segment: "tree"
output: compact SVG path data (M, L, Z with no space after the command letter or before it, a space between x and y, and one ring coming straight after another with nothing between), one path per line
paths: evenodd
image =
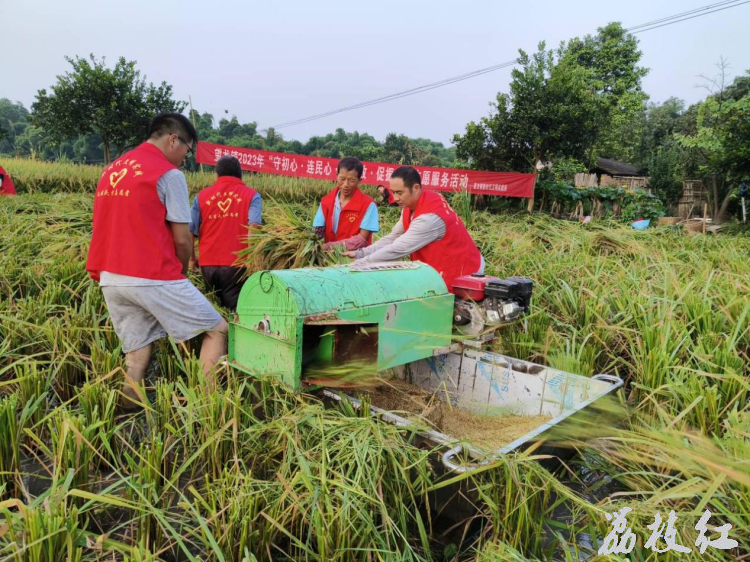
M664 143L654 148L648 161L649 183L655 194L665 203L673 204L677 202L682 190L682 185L680 178L683 167L683 150L675 140L669 137Z
M531 171L538 160L546 161L566 157L588 164L592 163L597 155L622 156L634 153L640 137L632 134L634 120L640 119L646 97L640 83L647 70L636 66L642 54L637 48L637 42L618 22L599 29L597 35L572 40L553 51L541 43L536 53L530 56L519 50L518 67L513 70L509 94L500 93L492 105L494 110L489 116L468 124L464 135L454 135L458 157L477 169Z
M631 162L644 169L649 169L650 161L655 151L660 147L671 140L673 134L679 130L685 113L685 106L684 101L675 97L671 97L660 104L651 103L646 107L638 150L636 156Z
M426 155L422 150L413 143L406 135L393 133L388 133L382 147L381 157L384 161L402 165L417 165L421 164Z
M727 63L722 60L719 64L719 75L710 81L710 96L698 105L696 112L695 131L691 133L674 135L680 145L690 150L690 154L698 163L698 172L708 178L712 187L712 196L713 216L718 223L727 220L727 213L734 191L733 187L750 174L750 89L747 82L750 75L736 78L730 86L726 85Z
M590 71L591 83L595 90L597 99L601 106L601 124L596 145L597 155L630 162L635 158L640 139L640 132L644 123L645 102L648 98L641 86L641 80L649 71L637 65L642 55L635 37L627 32L620 23L611 23L599 30L595 36L588 35L581 39L575 38L569 42L563 56L563 60L569 59Z
M19 154L16 145L18 136L22 134L28 125L28 119L29 113L20 102L14 102L5 98L0 98L0 154Z
M458 158L466 160L474 169L530 171L538 160L544 161L557 157L566 156L581 160L592 161L591 149L595 141L600 113L590 82L590 72L571 61L558 63L560 52L548 51L543 41L532 56L519 50L518 68L513 70L509 94L499 93L493 105L494 112L477 123L468 123L465 136L454 136Z
M143 139L150 120L156 114L166 112L181 112L186 106L185 102L172 100L172 87L164 82L157 86L147 83L135 66L136 61L127 61L121 56L113 69L106 68L104 57L100 62L91 54L88 59L77 57L73 59L65 57L74 69L60 77L49 95L45 89L40 90L32 106L31 119L49 141L58 144L83 134L97 134L101 138L105 163L110 161L113 147L121 151Z

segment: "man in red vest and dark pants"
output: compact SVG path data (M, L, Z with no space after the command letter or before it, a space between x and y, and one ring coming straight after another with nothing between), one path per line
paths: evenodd
M369 245L373 233L379 231L379 222L377 206L373 199L363 193L358 187L364 170L363 165L357 158L348 157L342 159L337 166L337 184L333 191L323 197L313 222L313 226L317 234L326 241L325 249L329 249L336 245L341 245L347 250L355 250Z
M357 258L356 263L393 261L408 256L414 261L420 261L429 265L439 272L451 293L453 280L463 275L484 274L484 260L461 219L439 193L422 189L420 173L412 166L401 166L394 171L390 179L390 190L403 211L400 219L390 233L369 247L348 253L350 257Z
M110 316L126 357L127 371L123 405L133 407L143 401L141 386L151 355L154 342L168 335L179 343L204 333L200 355L200 361L210 386L215 385L211 370L226 351L227 323L186 277L189 259L191 255L190 210L186 180L179 167L197 144L197 132L186 117L176 113L156 116L151 122L148 140L133 150L121 156L106 168L96 189L93 214L93 231L86 269L100 283Z
M378 191L382 197L381 205L396 206L398 205L394 197L387 187L383 185L378 185L377 188Z
M1 165L0 168L0 196L5 196L16 195L16 191L13 183L10 177Z
M192 206L190 232L199 239L199 260L202 274L208 288L216 292L223 306L235 310L244 279L245 269L233 266L237 252L245 247L248 235L248 227L259 228L261 224L262 201L260 194L243 183L240 161L234 156L224 156L217 161L215 169L218 179L211 187L201 190L195 198Z

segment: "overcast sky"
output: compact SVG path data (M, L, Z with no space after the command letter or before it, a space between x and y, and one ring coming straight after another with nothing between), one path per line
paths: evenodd
M612 2L598 0L478 1L292 1L170 1L0 0L3 35L0 51L0 95L30 106L38 89L50 87L69 67L63 56L94 54L114 62L119 55L135 61L150 81L171 83L179 100L191 96L195 109L212 113L217 120L227 111L244 122L256 120L261 128L367 100L513 59L520 47L531 52L540 40L556 46L561 40L596 32L597 26L620 20L626 28L713 3L717 0L635 0ZM715 75L715 64L722 55L729 61L733 77L750 68L750 3L638 35L643 56L641 64L651 69L643 84L652 101L661 101L673 95L692 103L706 96L697 86L700 74ZM466 123L487 114L497 91L508 91L510 68L421 94L279 130L285 138L307 140L311 135L331 132L338 127L369 133L382 140L390 131L449 143L453 134L464 130Z

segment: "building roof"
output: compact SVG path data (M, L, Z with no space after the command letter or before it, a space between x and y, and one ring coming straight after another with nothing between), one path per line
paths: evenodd
M624 176L638 176L640 172L638 168L630 164L600 157L597 157L596 162L596 167L606 172L611 175Z

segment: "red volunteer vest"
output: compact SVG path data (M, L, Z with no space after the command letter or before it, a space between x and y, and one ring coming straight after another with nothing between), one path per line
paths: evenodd
M0 196L11 195L15 195L16 191L13 183L11 178L1 165L0 167L0 172L3 176L2 184L0 187Z
M199 259L201 266L230 266L234 264L237 252L244 248L246 244L249 208L256 191L243 183L242 179L230 176L219 177L214 185L199 192L198 199L201 216L199 236Z
M331 192L321 199L321 205L325 221L325 242L341 241L356 235L360 232L360 226L370 204L374 202L373 199L366 195L357 187L351 199L343 209L341 209L336 234L333 230L334 214L334 207L337 196L340 189L336 188Z
M93 213L93 230L86 268L93 279L99 280L100 271L156 280L174 280L183 279L181 263L176 254L172 232L166 220L166 208L159 199L157 192L157 182L162 175L176 167L169 162L159 148L149 143L145 143L120 157L106 168L96 189Z
M449 291L452 292L452 284L455 278L464 275L470 275L477 272L481 265L481 256L477 247L460 218L441 195L432 191L422 191L415 211L405 208L402 215L403 225L407 232L413 219L424 214L436 214L445 222L446 228L445 235L439 240L432 242L410 255L411 260L426 263L438 271L443 278Z

